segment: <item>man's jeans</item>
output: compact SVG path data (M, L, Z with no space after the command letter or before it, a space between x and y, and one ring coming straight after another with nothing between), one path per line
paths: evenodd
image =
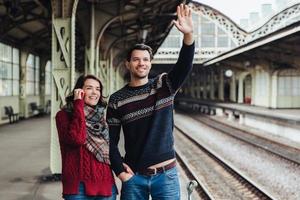
M113 184L112 192L112 196L108 197L100 196L87 196L85 193L84 183L80 183L79 188L79 194L73 195L64 195L64 199L67 200L116 200L117 190L116 186L114 185Z
M122 184L121 196L121 200L148 200L150 194L153 200L180 200L180 191L179 180L176 167L173 168L168 170L162 173L159 173L151 176L147 176L141 175L137 173L131 178L127 181Z

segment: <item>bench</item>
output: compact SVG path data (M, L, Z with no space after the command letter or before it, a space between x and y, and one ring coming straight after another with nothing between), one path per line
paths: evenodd
M13 107L11 106L6 106L4 107L5 111L5 115L7 115L9 119L9 122L10 124L18 121L19 119L19 113L14 113Z
M40 106L38 106L36 102L33 102L29 103L29 106L31 110L31 113L36 116L40 116L44 114L45 112L44 113L44 108Z

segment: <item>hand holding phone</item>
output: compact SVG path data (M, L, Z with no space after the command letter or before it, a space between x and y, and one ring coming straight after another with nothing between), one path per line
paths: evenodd
M82 90L80 94L82 100L83 99L84 99L85 94L83 90Z
M79 99L83 99L84 97L84 91L81 89L75 89L74 92L74 100Z

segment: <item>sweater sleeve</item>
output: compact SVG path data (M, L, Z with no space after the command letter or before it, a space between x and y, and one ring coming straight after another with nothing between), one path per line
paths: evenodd
M116 106L110 99L109 102L107 112L107 120L109 127L110 147L109 154L110 156L111 166L113 170L117 176L122 172L126 171L125 170L123 166L123 160L120 153L118 146L119 141L120 137L121 121L120 117L117 112Z
M187 77L190 71L192 70L193 62L195 47L195 43L194 43L191 45L187 45L183 43L183 45L180 51L178 60L177 61L173 68L169 71L167 77L170 84L170 89L172 93L176 93L177 91L181 86Z
M74 101L74 107L73 114L71 119L70 120L67 112L63 111L59 111L56 116L56 124L58 132L60 142L76 146L79 146L84 144L86 140L86 129L84 113L83 109L84 101L79 99Z

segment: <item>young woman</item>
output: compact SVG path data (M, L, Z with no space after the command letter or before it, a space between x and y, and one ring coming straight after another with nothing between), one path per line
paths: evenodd
M102 85L99 79L92 75L88 75L79 77L71 94L66 99L66 105L56 114L56 124L58 132L62 158L62 174L63 196L65 200L115 200L117 191L110 166L109 155L109 138L108 127L106 122L104 113L106 104L102 95Z

